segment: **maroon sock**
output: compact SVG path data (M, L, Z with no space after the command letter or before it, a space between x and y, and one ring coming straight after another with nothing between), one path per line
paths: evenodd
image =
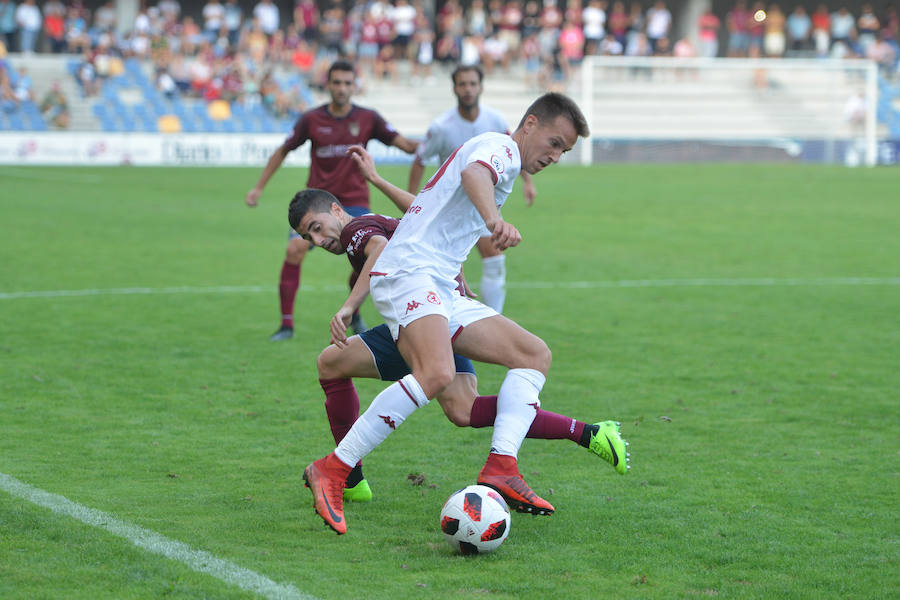
M586 424L566 416L544 410L538 408L536 416L526 436L530 438L541 439L568 439L579 444ZM496 417L497 401L497 396L477 396L473 404L470 415L470 427L477 428L492 426Z
M281 269L279 288L282 317L282 326L293 327L293 314L295 298L297 292L300 284L300 276L301 268L299 264L295 265L285 261Z
M358 417L360 404L358 396L352 379L319 379L320 384L326 396L325 405L326 411L335 442L339 443L351 428Z

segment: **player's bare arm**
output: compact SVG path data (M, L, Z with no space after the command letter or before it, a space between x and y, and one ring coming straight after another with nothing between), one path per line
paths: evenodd
M476 208L484 221L487 228L492 233L491 238L495 246L501 250L517 245L521 240L521 236L513 225L503 220L495 203L493 192L494 186L491 171L481 163L471 163L461 172L461 183L469 199Z
M264 188L269 180L282 164L289 151L281 144L273 153L269 159L257 183L247 194L245 198L246 204L251 207L257 206L259 197L261 196Z
M346 301L332 319L330 324L331 342L340 348L344 347L347 342L346 330L350 323L353 314L362 304L369 293L370 272L380 254L387 243L387 237L374 235L368 241L364 249L366 260L357 280Z
M417 142L398 134L392 142L392 145L402 150L408 154L412 154L417 150L418 146Z
M347 154L354 160L364 177L389 198L401 211L405 213L411 205L416 196L405 191L386 180L378 174L371 156L362 146L354 145L347 149Z
M408 185L407 189L410 193L415 194L419 191L421 182L425 167L424 163L417 157L413 161L410 170Z

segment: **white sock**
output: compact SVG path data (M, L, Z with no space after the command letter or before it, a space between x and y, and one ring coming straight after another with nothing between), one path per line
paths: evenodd
M519 449L533 421L540 406L539 394L545 382L545 377L539 370L519 368L509 370L498 394L497 405L497 413L494 423L491 452L516 457Z
M428 404L429 400L413 375L409 374L379 393L364 414L360 416L335 450L337 457L347 465L354 465L382 442L417 409Z
M482 303L492 308L499 313L502 313L506 294L506 280L505 255L501 255L483 258L482 263L482 275L480 291Z

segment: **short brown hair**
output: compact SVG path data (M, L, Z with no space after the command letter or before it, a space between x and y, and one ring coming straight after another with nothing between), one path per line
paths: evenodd
M290 202L288 219L291 228L296 230L303 217L309 212L328 212L333 203L341 204L334 195L324 190L313 188L307 188L297 193Z
M519 124L520 129L529 115L533 115L542 123L546 123L561 115L567 117L575 128L578 135L582 137L588 137L590 133L589 127L583 114L575 102L564 94L551 92L543 95L533 102L526 112Z

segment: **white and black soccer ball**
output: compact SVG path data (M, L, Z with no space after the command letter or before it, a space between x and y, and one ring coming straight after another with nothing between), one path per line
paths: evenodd
M441 529L451 547L463 554L475 554L491 552L501 545L508 535L511 523L509 508L501 495L490 487L479 485L471 485L453 493L444 504L441 513Z

